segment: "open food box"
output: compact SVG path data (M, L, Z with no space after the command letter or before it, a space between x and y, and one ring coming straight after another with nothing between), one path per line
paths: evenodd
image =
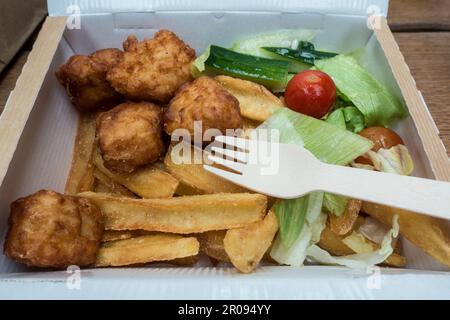
M0 119L0 236L3 247L11 201L45 188L63 192L71 164L79 116L54 76L56 68L74 54L87 54L102 48L120 48L127 35L134 34L139 38L150 37L161 28L171 29L200 54L211 43L228 47L239 37L273 30L305 28L319 30L313 42L325 50L347 53L365 47L364 56L360 59L364 67L406 103L411 116L399 123L395 130L401 134L414 160L415 168L413 175L450 181L450 166L445 148L439 138L437 129L386 22L388 0L317 1L204 1L200 0L168 1L75 1L79 6L71 6L73 1L48 0L49 14L13 92ZM217 268L200 265L184 268L161 266L137 268L85 269L54 272L28 268L13 261L4 255L0 255L0 298L138 298L169 299L296 299L333 298L344 299L387 298L450 298L450 270L404 239L402 251L407 259L407 265L405 269L378 268L368 273L351 270L343 267L310 265L302 267L262 266L250 274L241 274L227 265ZM368 14L377 14L374 31L367 26ZM73 285L77 276L81 280L80 285Z

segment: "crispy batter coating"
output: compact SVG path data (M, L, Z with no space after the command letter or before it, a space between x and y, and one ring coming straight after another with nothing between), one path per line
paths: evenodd
M145 39L140 43L135 36L129 36L123 45L125 51L124 56L122 61L108 72L107 78L115 89L131 100L140 101L153 101L165 103L169 101L179 87L185 83L191 80L190 65L195 58L195 51L187 45L172 32L167 30L161 30L155 34L154 39Z
M104 227L102 215L99 209L87 199L71 196L62 195L52 191L42 190L34 194L17 200L11 204L11 213L9 219L9 228L4 247L5 254L13 259L30 266L50 268L65 268L71 265L85 266L94 264L102 236Z
M101 108L109 108L123 101L123 97L111 87L111 86L106 80L106 73L113 66L119 62L123 55L123 51L116 49L103 49L95 52L89 56L81 55L74 55L56 71L56 76L58 80L65 88L72 102L80 111L85 112Z
M154 104L146 102L136 103L129 102L120 105L110 110L99 115L97 119L96 135L98 140L98 145L104 162L104 166L112 171L120 173L130 173L139 167L157 161L165 149L162 139L162 111L160 107Z
M239 103L237 99L229 93L216 81L208 77L204 76L197 79L191 83L185 85L177 92L176 96L172 99L164 116L164 129L170 135L175 130L180 128L187 129L193 136L194 130L194 121L202 121L203 132L209 129L219 129L224 135L227 129L236 129L242 127L242 117L240 113Z

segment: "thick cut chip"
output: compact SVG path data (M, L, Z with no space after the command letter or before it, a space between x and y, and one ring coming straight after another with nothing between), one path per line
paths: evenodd
M186 238L178 235L160 234L155 235L150 235L104 243L97 254L96 267L119 266L124 266L149 263L156 261L166 261L193 256L198 254L199 248L199 244L196 238L192 237Z
M103 242L107 242L119 240L124 240L140 236L153 234L151 232L140 230L127 230L123 231L111 230L105 230L101 241Z
M74 146L72 163L65 187L65 194L74 195L80 192L88 191L92 191L94 186L94 177L93 173L94 169L93 162L93 155L95 140L95 113L89 114L81 114L79 119L77 133Z
M132 198L137 198L137 196L132 192L128 189L122 185L116 182L108 176L103 173L96 168L94 171L94 176L97 180L98 182L95 188L95 191L98 192L109 193Z
M265 196L257 194L222 194L176 197L168 199L131 199L123 197L117 197L107 194L99 194L91 192L87 192L79 195L89 199L101 209L105 219L105 230L142 230L186 234L242 227L262 219L266 211L267 200Z
M236 185L205 170L203 166L202 150L194 147L191 148L191 157L189 157L190 161L182 161L184 157L183 153L184 148L178 152L176 151L177 146L170 148L166 155L164 163L169 173L180 181L180 186L176 193L182 195L203 194L226 193L241 193L246 192L246 189ZM198 159L198 161L193 160Z
M362 205L362 201L353 199L349 199L346 206L345 210L341 216L337 216L333 214L329 214L330 229L338 235L344 235L348 233L352 230L355 223L358 217Z
M445 265L450 266L450 232L446 221L431 217L403 210L381 205L365 202L363 202L362 210L374 218L387 225L390 226L394 215L398 215L398 221L400 228L400 234L416 245L431 256Z
M167 198L172 197L178 186L178 180L168 173L161 170L157 169L151 165L137 170L135 172L128 174L123 174L113 173L104 167L102 158L98 152L95 152L94 159L94 163L98 170L116 182L121 184L134 193L144 198Z
M226 262L231 262L224 248L224 238L226 234L227 230L220 230L218 231L211 231L199 234L198 234L197 238L200 243L200 251L204 253L208 256L216 260Z
M282 101L263 86L249 81L221 75L214 78L230 93L239 101L240 108L242 116L249 119L262 122L267 120L273 113L279 109L285 107Z
M278 230L278 224L276 216L273 211L269 211L265 218L261 221L257 222L245 227L228 230L224 239L224 248L234 266L240 271L244 273L248 273L254 270L257 266L270 246Z

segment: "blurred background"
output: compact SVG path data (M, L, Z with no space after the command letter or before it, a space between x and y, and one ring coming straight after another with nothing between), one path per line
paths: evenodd
M418 87L422 92L428 105L432 115L441 133L442 138L450 155L450 30L450 0L390 0L389 17L389 23L402 52L417 82ZM0 114L3 109L10 92L13 88L36 38L41 25L47 14L46 0L0 0Z

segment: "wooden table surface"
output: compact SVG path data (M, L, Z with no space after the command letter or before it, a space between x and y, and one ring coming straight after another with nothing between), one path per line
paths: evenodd
M389 23L415 79L418 87L422 92L432 115L441 133L441 137L450 155L450 24L450 0L390 0ZM0 112L2 111L8 96L13 87L30 50L31 45L27 45L0 76Z

